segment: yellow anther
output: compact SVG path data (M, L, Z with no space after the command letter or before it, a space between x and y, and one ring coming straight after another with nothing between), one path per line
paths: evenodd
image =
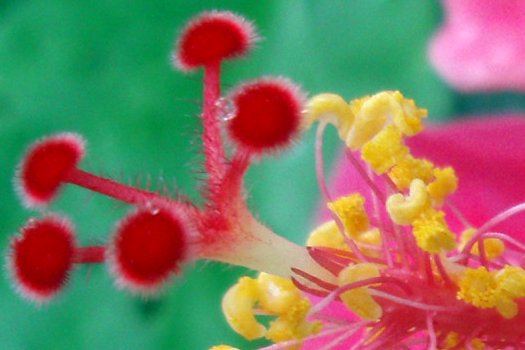
M495 278L498 284L498 287L501 292L511 298L521 298L525 297L525 270L519 267L507 265L501 270L496 273Z
M420 216L423 211L428 208L430 204L425 183L421 179L416 179L411 182L409 196L406 197L399 193L391 195L387 200L386 203L387 210L392 220L396 223L402 225L407 225L412 223L416 218Z
M308 127L316 121L323 120L334 125L338 129L339 135L342 140L345 140L354 120L354 115L348 103L341 97L337 95L328 93L324 93L313 97L309 100L307 105L306 126Z
M486 257L489 259L494 259L499 257L504 253L505 247L504 242L499 239L495 238L489 238L483 240L483 245L485 252ZM474 235L477 229L471 228L464 230L461 235L459 249L462 250L468 242ZM479 244L475 243L471 249L471 253L479 257Z
M346 145L353 150L357 150L373 138L376 134L382 130L388 119L392 120L395 113L402 113L401 109L399 105L392 96L390 92L382 92L372 96L357 100L351 102L351 106L356 114L354 124L346 138Z
M414 220L412 224L413 228L413 234L419 247L425 251L433 254L437 254L443 251L451 251L455 246L455 236L449 229L444 218L445 214L441 211L437 211L432 209L428 209L420 215L421 216Z
M517 303L513 300L507 297L503 297L496 300L496 304L495 306L497 310L500 314L503 317L507 319L511 319L515 317L518 313L518 307Z
M438 168L434 169L435 180L428 185L428 191L430 195L433 199L435 203L439 205L443 203L444 199L450 194L456 191L458 184L458 180L454 170L452 167L448 167L444 168Z
M395 126L391 125L381 130L377 135L365 144L362 148L361 156L372 168L377 174L382 174L386 172L391 168L400 162L408 155L409 151L403 142L403 138L401 133Z
M208 350L238 350L240 349L227 345L216 345L218 346L214 346Z
M410 155L407 155L390 170L388 174L389 177L399 190L407 189L415 178L423 180L425 183L429 183L433 177L433 164L429 161L425 159L419 159L415 158Z
M257 279L259 286L260 293L259 296L259 304L262 309L272 314L281 314L287 312L292 306L300 301L302 297L299 291L295 286L290 279L265 273L260 273Z
M369 292L367 287L360 287L347 291L340 295L341 299L346 306L363 319L368 320L377 320L382 316L383 312L381 307L372 297ZM379 268L375 265L370 263L359 263L361 264L351 265L343 269L338 276L338 282L339 286L343 286L355 282L380 276Z
M459 344L459 334L456 332L453 331L448 333L447 334L444 341L444 349L451 349L455 347Z
M321 322L316 322L310 323L305 320L307 314L311 307L311 303L306 298L302 298L289 307L286 311L280 315L280 317L270 323L269 329L266 335L266 338L274 342L280 342L295 339L301 339L307 336L318 333L321 329Z
M247 277L241 277L237 283L229 289L223 298L222 303L222 309L227 321L232 329L247 339L251 340L259 338L264 336L266 332L266 328L255 319L253 308L259 298L259 289L258 282L254 279Z
M497 298L496 287L497 289L497 283L494 274L490 273L485 267L480 267L475 269L467 268L459 281L459 290L457 296L460 299L479 308L491 308L496 306Z
M423 125L421 119L427 117L427 110L425 109L418 108L415 103L413 99L406 99L399 91L395 91L391 94L399 104L403 112L404 113L396 113L394 116L394 123L399 130L404 134L408 136L415 135L423 129Z
M506 319L510 319L515 317L519 311L518 306L514 299L525 297L525 271L519 267L511 266L506 266L499 271L490 272L484 267L480 267L476 269L467 269L459 282L460 289L458 293L458 298L479 308L496 308L499 313Z
M382 242L382 238L380 230L377 228L372 228L360 234L355 238L359 246L362 246L362 244L373 246L379 246ZM361 247L361 251L366 255L371 256L376 256L376 257L380 255L379 251L365 247Z
M356 238L359 243L361 243L378 246L382 243L382 239L380 230L377 228L372 228L362 233Z
M322 224L315 229L311 232L307 241L307 246L320 247L326 247L343 250L350 250L346 244L342 235L339 230L335 221L331 220Z
M359 194L352 194L352 195L341 197L334 201L327 204L328 208L339 217L342 222L345 229L350 236L355 237L369 228L369 220L364 207L365 199Z

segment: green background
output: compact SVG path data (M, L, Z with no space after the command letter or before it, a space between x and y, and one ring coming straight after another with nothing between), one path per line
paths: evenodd
M149 176L154 184L160 179L199 202L198 181L202 176L198 117L202 74L183 74L170 68L169 55L176 33L188 19L205 9L230 9L254 20L263 39L247 59L225 64L223 81L225 89L262 75L283 75L295 80L311 95L329 90L350 99L384 89L399 89L428 109L434 120L443 120L455 115L512 110L525 106L524 96L513 93L465 95L454 92L437 77L426 61L426 44L443 16L437 0L273 1L225 1L95 0L87 1L47 0L0 0L0 240L2 251L6 252L10 238L27 219L40 213L24 209L13 187L15 169L27 145L36 139L57 131L73 131L84 135L88 142L88 154L81 168L144 187ZM243 270L215 263L197 262L187 266L184 273L158 299L145 300L116 289L104 265L76 269L66 290L50 304L39 307L20 298L14 291L5 270L0 281L0 349L206 349L213 344L228 343L245 349L253 348L228 328L220 311L221 296ZM313 148L311 131L291 150L279 157L265 159L251 169L247 181L250 192L250 205L260 218L277 232L300 243L312 226L318 196L313 167ZM74 220L80 241L83 245L104 243L118 219L130 209L126 206L76 188L68 187L49 210L65 214ZM330 159L334 158L336 144L333 131L329 136Z

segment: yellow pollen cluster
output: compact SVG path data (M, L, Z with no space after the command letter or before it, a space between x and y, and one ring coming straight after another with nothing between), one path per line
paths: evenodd
M306 241L307 246L320 247L325 247L348 251L349 249L345 242L343 237L336 224L335 221L331 220L322 224L310 233L307 242Z
M450 231L444 218L445 214L441 211L438 211L431 208L421 214L412 224L413 230L413 234L419 247L425 251L433 254L437 254L444 250L447 251L454 249L455 245L455 235Z
M480 267L475 269L467 268L459 282L459 290L457 296L460 299L479 308L495 308L504 318L509 319L514 318L518 312L518 306L514 299L525 297L525 270L518 267L508 265L498 271L489 271L484 267Z
M280 342L295 339L299 340L309 335L317 333L321 330L321 324L317 322L311 323L306 320L306 316L311 306L309 300L302 295L289 279L284 278L264 273L261 273L257 279L245 277L240 278L237 284L230 288L223 298L222 308L228 322L237 333L250 340L265 337L274 342ZM268 329L256 319L255 314L277 316L269 324Z
M369 228L369 220L364 207L365 199L359 194L356 193L351 195L341 197L334 201L327 204L328 208L339 217L347 233L352 237L356 237Z
M443 204L447 197L457 189L457 178L452 167L436 168L430 161L413 157L404 142L404 137L415 135L423 129L421 119L426 117L426 110L418 108L413 100L407 99L398 91L386 91L350 102L347 109L342 98L337 98L333 95L328 99L326 94L315 97L309 102L309 113L307 117L309 121L320 120L334 124L338 129L340 137L351 150L360 150L362 159L379 175L386 173L399 192L390 196L385 204L391 219L399 225L412 225L412 230L419 247L428 253L438 253L451 250L455 247L455 238L448 228L443 212L435 208ZM353 210L349 208L338 208L339 212ZM408 189L410 194L402 193Z
M428 183L433 179L433 165L429 160L415 158L412 155L408 155L400 161L389 171L388 175L390 179L400 191L408 188L414 179L421 179L423 182Z
M435 178L433 182L428 185L428 191L431 197L432 197L436 204L441 205L447 196L452 193L456 191L458 184L458 180L455 174L454 168L447 167L442 169L438 168L434 169L433 173Z
M387 210L392 220L396 223L402 225L407 225L411 224L429 207L430 203L429 198L424 182L420 179L416 179L411 182L409 195L405 197L400 193L392 195L388 198L386 204Z
M359 287L342 293L340 297L344 304L357 315L366 320L376 320L382 317L383 311L381 307L373 298L370 294L368 287ZM380 272L377 265L369 263L360 263L358 264L348 266L341 271L338 276L338 285L341 286L371 278L380 277Z
M218 345L210 348L209 350L238 350L240 349L231 346L225 345Z
M383 129L362 147L362 157L372 168L376 173L382 175L402 160L409 154L409 149L403 144L403 137L400 130L399 130L393 125L389 125Z

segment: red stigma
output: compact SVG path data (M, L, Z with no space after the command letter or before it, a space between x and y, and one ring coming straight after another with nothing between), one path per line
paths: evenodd
M246 54L251 45L255 37L254 31L252 25L242 17L229 12L211 12L202 14L193 20L186 26L181 35L174 56L175 65L182 70L192 70L200 67L219 62L224 59L228 59L238 57Z
M231 138L248 151L255 153L261 153L280 149L289 145L295 137L300 129L301 113L301 107L303 103L303 96L297 87L290 82L284 79L267 79L269 78L242 85L233 93L232 99L236 109L235 115L228 126Z
M140 210L130 215L121 222L113 239L111 252L113 263L113 270L122 285L136 291L147 293L155 291L175 273L179 271L179 266L185 257L187 248L186 235L185 229L178 218L170 211L162 209L160 210Z
M21 230L20 236L13 239L11 245L12 253L9 257L9 261L13 275L22 294L28 298L43 302L53 297L63 287L67 280L69 272L73 265L76 248L73 230L69 222L64 219L50 216L39 220L30 220Z
M77 135L67 133L50 137L37 142L30 148L27 155L21 165L21 168L19 173L21 189L26 201L29 206L34 206L45 205L53 199L62 183L69 172L74 169L84 154L84 143L81 137Z

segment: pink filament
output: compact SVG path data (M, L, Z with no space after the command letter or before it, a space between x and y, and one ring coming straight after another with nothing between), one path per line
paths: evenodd
M157 204L166 205L173 204L176 202L166 198L165 198L155 193L142 190L118 183L112 180L97 176L79 169L74 169L69 172L64 181L113 198L129 204L145 206L144 205Z
M323 142L323 136L326 126L326 122L321 121L318 126L316 134L315 152L316 164L316 171L318 183L325 202L332 202L332 200L327 187L324 172ZM331 215L338 227L339 231L342 235L346 243L351 249L359 260L366 262L368 261L367 257L363 254L352 239L348 235L339 217L330 210Z
M218 61L205 66L204 74L203 131L202 135L205 158L205 168L209 178L208 180L210 188L215 188L219 183L225 167L225 157L224 148L222 143L216 103L220 96L220 76L221 62Z

